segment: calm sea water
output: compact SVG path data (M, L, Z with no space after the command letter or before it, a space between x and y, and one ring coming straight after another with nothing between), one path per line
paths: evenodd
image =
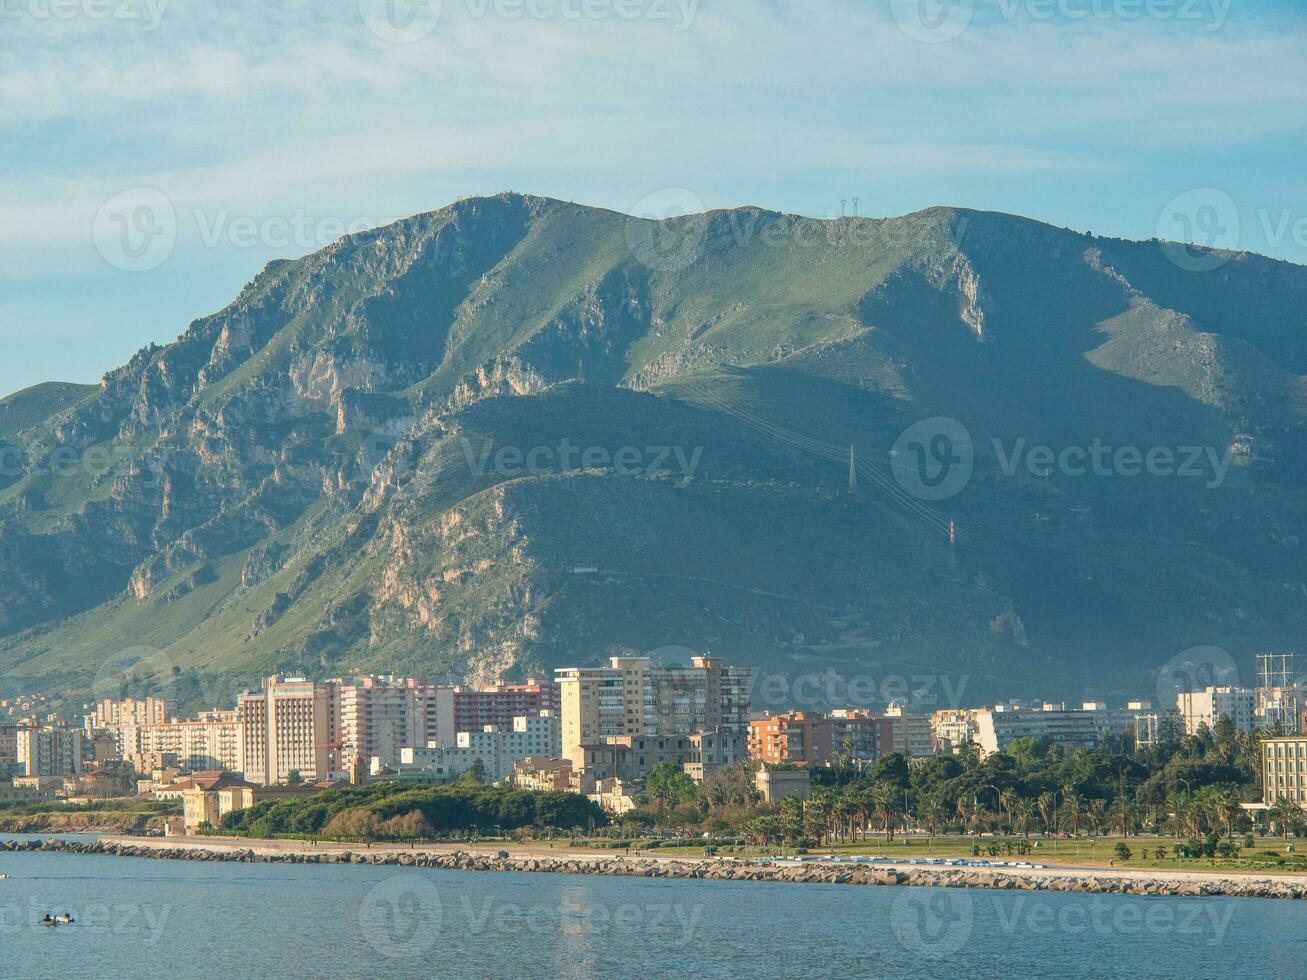
M0 949L0 977L421 977L648 977L680 973L726 977L933 977L1060 974L1069 977L1300 977L1307 974L1307 904L1259 900L1177 899L934 889L675 881L613 877L460 872L357 866L248 865L33 853L0 855ZM35 924L44 913L72 913L76 924L49 929Z

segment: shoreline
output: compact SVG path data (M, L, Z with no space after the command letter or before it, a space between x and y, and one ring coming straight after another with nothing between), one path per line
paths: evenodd
M800 863L677 856L631 856L616 852L561 851L519 846L479 850L451 845L375 845L370 848L353 845L272 840L216 840L194 837L145 839L107 834L94 841L67 841L55 836L37 840L0 842L0 854L23 852L89 854L156 859L258 863L361 864L471 871L506 871L788 883L979 888L1164 897L1223 897L1307 900L1307 878L1280 875L1228 876L1216 872L1069 868L951 868L888 862L876 865L812 861Z

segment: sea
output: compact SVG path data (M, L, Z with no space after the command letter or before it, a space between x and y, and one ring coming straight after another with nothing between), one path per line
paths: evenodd
M213 863L35 852L0 852L0 950L0 976L25 978L440 977L839 977L1307 977L1307 903L1251 899L1142 897L961 889L815 885L550 874L468 872L377 866ZM48 928L38 923L46 915L71 915L72 923Z

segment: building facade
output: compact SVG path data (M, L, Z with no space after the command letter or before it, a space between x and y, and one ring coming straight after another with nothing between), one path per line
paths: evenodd
M58 726L47 726L40 728L20 728L16 733L16 765L22 769L25 776L54 779L80 775L83 771L83 733L81 729Z
M613 657L607 667L564 668L557 671L562 729L562 755L577 764L582 756L582 747L601 744L606 740L637 736L656 737L722 729L747 738L749 718L751 671L724 665L720 659L698 656L686 667L654 667L648 657Z
M1237 732L1252 732L1255 726L1256 691L1232 686L1209 686L1202 691L1177 693L1177 709L1186 734L1195 735L1205 726L1210 732L1222 716L1228 718Z
M453 690L453 727L448 744L452 744L452 735L457 732L480 732L488 726L510 729L515 718L535 715L542 711L560 711L559 688L557 682L528 677L524 683L515 683L499 680L491 687L478 689L458 687Z
M1263 781L1263 800L1266 805L1272 805L1281 799L1288 799L1307 809L1307 734L1266 739L1262 743Z
M515 718L510 730L488 725L482 732L458 732L453 745L430 744L424 747L406 747L401 749L398 775L421 778L424 771L434 777L428 781L443 781L439 777L450 779L472 769L478 761L484 767L487 779L497 782L509 779L514 775L514 765L524 759L535 757L557 758L561 742L559 719L553 711L545 711L533 716ZM383 767L378 757L372 759L372 773L379 773Z
M455 691L452 687L435 685L412 679L364 677L354 684L338 680L337 705L341 763L379 758L384 766L398 766L403 747L426 746L433 742L448 746L455 743Z
M294 772L306 781L329 779L336 771L340 740L336 728L337 709L336 700L337 685L331 682L319 683L300 678L274 676L265 680L261 692L241 694L236 711L239 730L238 769L247 781L262 785L286 783Z

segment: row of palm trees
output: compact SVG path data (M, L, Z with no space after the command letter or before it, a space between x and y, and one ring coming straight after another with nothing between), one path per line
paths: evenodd
M993 829L1028 838L1033 830L1047 834L1099 835L1106 831L1123 838L1145 829L1163 829L1181 836L1200 837L1210 830L1231 838L1243 812L1235 789L1225 786L1204 786L1191 793L1187 788L1171 795L1164 804L1144 804L1122 795L1111 800L1087 798L1071 787L1026 796L1011 788L985 787L949 800L939 795L924 794L914 802L911 793L888 781L818 788L805 804L793 799L784 800L778 813L757 817L743 828L746 836L764 845L807 838L820 842L849 842L865 839L872 828L892 841L899 827L916 825L934 834L955 826L968 834ZM1304 812L1295 802L1282 800L1267 812L1268 821L1286 836L1304 825ZM996 810L984 805L992 800Z

